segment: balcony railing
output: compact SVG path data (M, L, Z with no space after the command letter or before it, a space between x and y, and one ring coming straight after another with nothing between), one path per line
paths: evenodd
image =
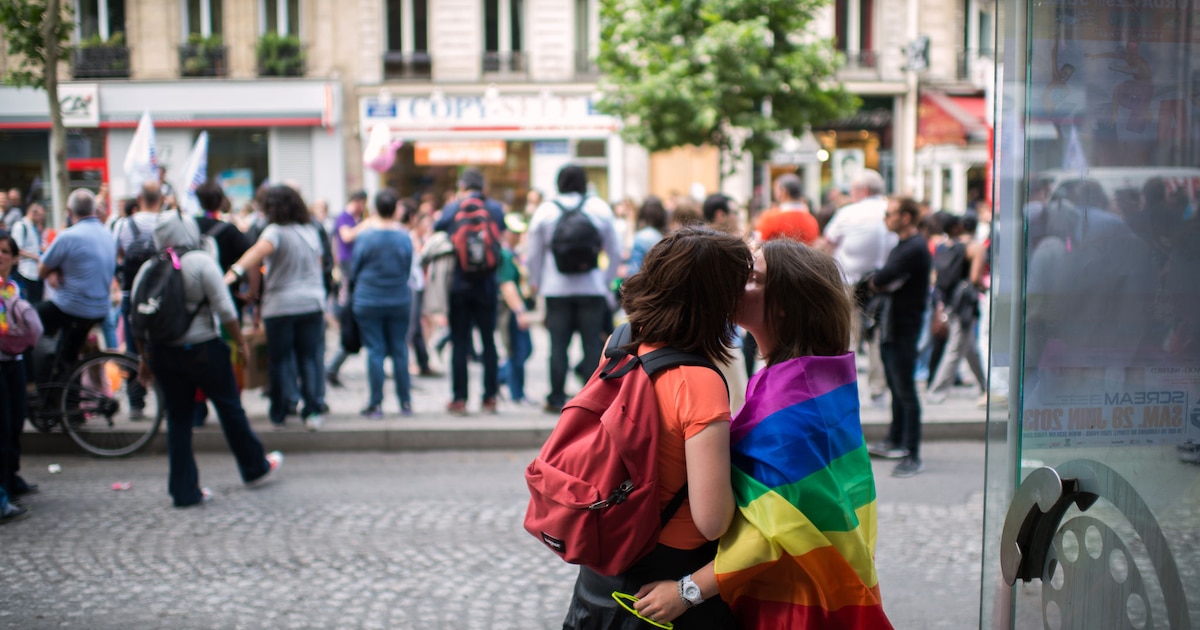
M527 72L527 62L525 53L517 51L518 52L483 52L482 69L484 73L511 74L523 74Z
M585 51L577 51L575 57L575 71L577 76L582 77L594 78L599 76L600 72L599 65L595 57Z
M179 46L179 63L181 76L188 77L220 77L227 76L227 50L226 46L200 43L198 44L190 43Z
M260 38L256 50L259 76L267 77L271 76L280 77L300 77L305 75L305 49L297 36L285 36L269 33Z
M73 51L73 76L78 79L85 78L128 78L130 74L130 49L125 46L102 44L96 45L81 46Z
M384 79L391 80L429 80L432 75L432 59L428 52L405 53L397 51L388 51L383 54L384 74Z

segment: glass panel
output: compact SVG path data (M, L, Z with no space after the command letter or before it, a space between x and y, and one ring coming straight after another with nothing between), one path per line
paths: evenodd
M265 24L264 32L269 33L275 33L278 29L278 0L262 0L263 4L263 9Z
M124 0L99 0L106 1L108 5L108 30L110 38L117 33L124 33L126 29L125 26L125 4Z
M1014 600L1012 627L1195 627L1200 620L1200 555L1194 542L1195 506L1200 499L1200 267L1200 132L1195 109L1200 103L1200 39L1193 26L1199 17L1195 3L1059 3L1007 0L1005 17L1014 22L1006 37L998 152L1000 205L993 225L991 322L992 404L989 417L1000 427L1010 410L1000 409L997 393L1007 366L1013 365L1011 422L989 446L989 461L998 458L1006 467L989 466L985 563L997 562L998 528L1012 489L1041 467L1053 467L1064 479L1079 479L1083 490L1097 497L1086 509L1070 506L1055 529L1044 566L1031 567L1032 584L1004 592ZM985 590L996 565L984 567ZM991 611L994 620L1009 611Z
M288 29L287 34L297 36L301 35L300 24L301 13L300 8L300 0L287 0L287 23Z
M207 0L210 4L211 28L212 34L219 35L223 33L223 0Z
M79 26L81 40L86 40L90 38L99 36L100 32L99 25L99 21L98 2L104 0L78 0L76 14L76 19Z
M268 141L268 130L264 128L242 128L238 129L208 129L209 139L208 170L209 176L213 178L240 182L241 190L225 192L232 198L247 198L253 196L253 190L269 177ZM248 172L249 178L244 177Z
M385 6L386 12L387 44L387 50L392 51L398 51L402 50L402 11L401 7L403 0L388 0Z
M413 0L414 30L414 50L420 52L424 52L428 50L427 24L427 0Z
M98 129L67 129L67 159L92 158L105 158L105 132Z
M511 0L511 48L513 52L518 52L523 50L523 32L524 4L524 0Z
M495 52L499 50L499 13L498 0L484 0L484 29L485 51L490 52Z
M187 31L190 34L198 34L202 33L201 5L204 0L186 0L186 7Z
M576 156L581 158L588 157L605 157L607 153L607 141L603 140L581 140L577 142Z
M578 59L587 59L590 52L589 45L589 19L590 9L588 0L576 0L575 7L575 24L576 28L575 39L576 51Z

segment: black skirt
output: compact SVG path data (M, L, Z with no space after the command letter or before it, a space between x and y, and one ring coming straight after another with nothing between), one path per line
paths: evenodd
M659 545L625 574L612 577L603 576L585 567L581 567L563 626L564 630L650 630L655 628L624 609L611 597L614 591L634 595L644 584L664 580L677 580L701 568L715 557L717 542L711 542L697 549L682 550ZM717 595L690 609L672 622L677 630L721 630L737 628L730 608Z

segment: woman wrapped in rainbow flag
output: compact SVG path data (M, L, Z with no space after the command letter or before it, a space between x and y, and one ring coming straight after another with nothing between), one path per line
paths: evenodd
M731 423L733 486L738 508L732 524L721 539L716 560L682 580L648 583L637 593L639 614L660 622L670 621L696 602L694 586L698 586L700 599L720 595L732 608L742 628L823 628L887 629L892 627L883 611L874 562L876 535L875 484L861 429L854 357L849 351L854 308L833 258L786 238L766 242L758 254L738 312L738 323L754 335L767 366L749 382L746 403Z

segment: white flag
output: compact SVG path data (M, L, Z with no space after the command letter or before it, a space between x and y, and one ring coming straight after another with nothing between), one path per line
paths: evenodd
M139 122L132 142L127 153L124 163L124 170L130 191L136 194L140 191L142 184L148 180L157 180L159 176L156 154L155 139L155 131L150 113L147 109L143 114Z
M202 213L198 200L195 194L196 189L207 180L207 162L208 140L207 131L202 131L196 141L182 172L181 179L176 181L175 186L178 201L182 210L190 214L198 216Z

